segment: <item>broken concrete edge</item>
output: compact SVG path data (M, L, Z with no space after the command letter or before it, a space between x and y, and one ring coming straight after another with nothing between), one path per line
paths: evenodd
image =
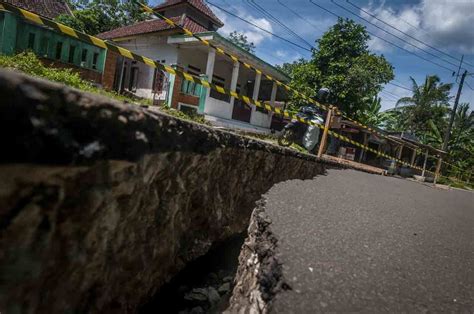
M183 120L136 105L126 104L106 97L85 92L56 83L8 70L0 70L0 93L2 100L0 104L0 139L4 147L8 147L0 156L0 163L24 163L70 165L90 164L98 160L120 160L135 161L146 154L183 151L205 154L223 147L234 147L238 149L260 150L282 155L292 156L307 160L321 161L314 156L303 154L261 141L214 129L208 126ZM176 138L180 141L169 141Z
M122 102L99 95L86 92L44 79L33 77L14 71L0 69L0 95L2 99L0 106L0 140L6 149L0 156L0 163L28 163L58 165L89 165L98 160L120 160L135 161L144 155L159 152L189 151L204 154L224 146L244 149L261 150L276 154L295 157L325 164L331 167L361 170L349 166L252 138L221 130L217 130L211 126L177 118L156 110L141 106ZM166 138L175 138L178 134L180 141L170 142ZM186 134L183 129L190 130L193 134Z
M7 312L33 312L40 313L73 312L135 312L190 262L207 253L212 246L246 230L256 202L276 183L294 179L310 179L325 172L330 166L314 157L255 140L231 134L148 110L17 73L0 70L0 136L4 149L0 157L0 275L0 307Z
M239 267L234 281L235 285L228 310L225 313L267 313L271 311L271 304L274 296L282 291L291 290L291 287L283 277L282 266L278 260L278 240L271 230L271 220L267 215L265 211L266 203L266 199L259 200L251 216L250 223L248 230L248 235L242 248L239 258Z

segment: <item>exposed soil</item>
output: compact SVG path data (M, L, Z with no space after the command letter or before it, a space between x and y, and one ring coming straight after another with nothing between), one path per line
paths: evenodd
M247 234L241 234L233 237L211 249L209 253L192 262L157 293L152 300L142 307L140 313L144 314L149 313L220 313L224 311L228 306L230 297L234 286L234 280L238 265L238 260L241 248Z

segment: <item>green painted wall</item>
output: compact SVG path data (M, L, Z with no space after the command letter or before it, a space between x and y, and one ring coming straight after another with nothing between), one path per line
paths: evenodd
M4 54L11 55L15 53L16 44L17 28L17 19L13 15L6 12L0 12L2 16L2 29L0 41L1 41L1 48L0 52Z
M64 63L69 63L92 70L95 70L102 73L104 69L106 52L105 49L99 48L81 41L58 33L52 30L28 22L8 12L0 12L0 25L4 25L0 31L0 52L7 55L12 55L29 49L36 53L38 56L54 60L58 60ZM57 56L58 44L63 44L59 54ZM82 57L84 52L85 58L84 62ZM94 63L94 55L96 55L96 62Z

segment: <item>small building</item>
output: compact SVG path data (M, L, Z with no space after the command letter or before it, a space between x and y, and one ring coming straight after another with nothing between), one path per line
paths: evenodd
M100 38L113 41L120 46L164 64L172 66L194 75L199 76L219 86L234 90L243 95L263 101L268 101L276 107L283 104L288 96L277 85L251 70L224 56L217 54L215 50L204 45L195 38L185 35L177 28L172 27L160 19L154 19L115 29L98 35ZM138 97L152 99L155 104L163 104L175 109L203 115L213 124L231 128L237 128L259 132L269 132L273 122L277 124L278 120L270 113L246 104L229 96L204 88L200 85L183 80L179 77L152 69L145 65L117 56L108 55L107 68L115 64L115 74L104 78L104 87L110 87L118 92L134 95ZM290 79L273 66L241 48L219 34L217 30L224 25L206 4L201 0L168 0L154 8L158 12L243 61L281 81L286 82Z
M424 168L431 169L436 166L436 160L428 160L428 154L439 158L445 156L446 152L427 145L422 144L414 135L408 132L387 132L379 129L378 132L386 135L383 137L379 136L358 125L339 116L335 116L331 125L332 130L350 139L374 150L403 161L409 165ZM382 169L389 169L393 161L370 151L366 151L355 145L330 137L328 148L326 153L341 158L365 164ZM404 165L400 165L396 172L403 176L410 176L414 174L422 175L422 171Z
M32 51L41 59L44 64L59 68L70 68L79 73L84 79L100 84L102 80L102 76L104 69L106 50L89 44L80 40L59 33L47 27L33 23L11 12L5 11L0 11L0 54L9 55L13 55L25 51ZM4 0L2 1L35 13L46 18L53 19L62 14L73 15L65 0Z

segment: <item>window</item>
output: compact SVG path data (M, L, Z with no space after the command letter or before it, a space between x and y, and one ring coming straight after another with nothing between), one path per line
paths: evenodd
M97 69L97 65L99 56L99 52L98 54L97 52L93 54L92 68L96 70Z
M81 58L81 66L85 66L85 65L87 61L88 51L87 49L83 49L82 51Z
M201 92L201 85L198 84L194 82L186 81L188 80L183 80L182 82L181 91L185 94L196 96L200 96ZM188 65L188 71L191 75L199 77L201 70L198 68L191 65Z
M72 45L71 44L69 51L68 62L70 63L74 63L75 54L76 48L76 46Z
M192 65L188 65L188 72L193 75L195 76L199 76L201 73L201 69L193 66Z
M34 33L29 33L28 40L28 44L27 48L31 50L33 50L35 46L35 44L36 34Z
M47 37L42 37L40 45L40 53L42 56L47 57L49 52L49 38Z
M210 97L219 100L226 102L230 102L230 96L220 93L212 89L210 93ZM221 77L214 75L212 81L212 83L216 85L224 88L225 86L225 79Z
M59 59L61 59L63 43L61 42L57 42L56 44L55 59L61 60Z

